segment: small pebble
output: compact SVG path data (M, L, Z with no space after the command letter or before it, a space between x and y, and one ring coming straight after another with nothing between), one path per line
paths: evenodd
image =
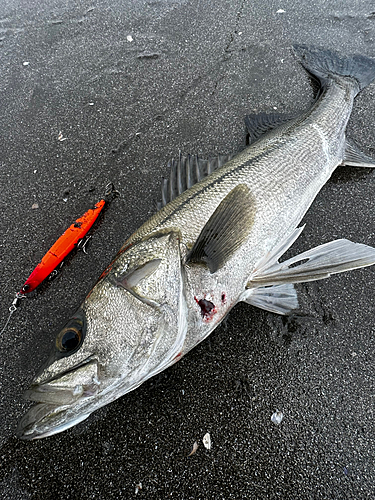
M143 52L138 54L137 57L139 59L155 59L159 58L160 54L161 53L155 52L149 52L145 51Z
M63 135L61 131L60 131L58 135L58 140L61 142L66 140L68 138L64 137L63 136Z

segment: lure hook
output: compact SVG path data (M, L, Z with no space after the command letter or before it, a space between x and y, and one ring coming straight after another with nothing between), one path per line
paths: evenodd
M110 182L106 185L105 190L103 197L105 199L111 197L118 197L120 196L120 192L117 190L116 189L113 183L114 182Z
M82 251L84 254L88 255L88 253L86 250L86 246L91 238L92 238L92 235L87 236L87 234L85 237L80 240L79 241L77 245L77 249Z
M23 294L32 292L43 280L49 276L70 252L76 247L80 240L84 240L86 235L98 217L105 205L114 197L119 196L120 193L115 189L113 183L111 182L107 184L103 198L90 209L81 217L74 222L60 237L43 257L41 261L35 268L21 289ZM85 242L82 242L81 247L86 254Z

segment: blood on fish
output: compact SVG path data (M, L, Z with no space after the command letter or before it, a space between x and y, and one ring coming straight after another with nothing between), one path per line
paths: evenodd
M112 269L114 264L120 255L130 248L133 245L131 244L127 244L129 245L124 245L116 255L114 259L113 260L102 273L98 279L95 285L96 286L101 280L107 276ZM90 290L92 291L88 294L90 295L93 290Z
M202 317L206 320L211 320L214 315L217 312L215 304L203 298L198 300L194 295L195 302L200 306L201 310Z

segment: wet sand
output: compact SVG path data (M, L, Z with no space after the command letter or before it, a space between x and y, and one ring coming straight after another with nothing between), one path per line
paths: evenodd
M304 43L375 57L375 4L334 1L215 1L92 1L73 2L4 0L0 6L0 212L0 329L15 294L41 257L68 226L98 200L107 182L112 181L123 196L112 203L92 238L88 257L81 252L69 260L59 277L23 303L0 338L0 499L116 499L120 498L177 499L369 499L375 496L374 422L375 364L374 308L375 268L368 268L298 287L301 313L285 319L243 304L236 307L226 321L205 341L174 366L122 398L94 413L88 420L63 433L35 442L20 442L14 435L17 423L29 405L20 397L45 359L61 325L74 312L125 239L153 213L160 198L160 179L168 174L166 162L180 151L205 156L236 151L245 145L244 115L259 112L299 113L313 102L314 86L291 52L292 43ZM375 173L370 170L340 167L320 193L305 217L306 229L290 251L294 254L339 237L375 246ZM358 95L347 133L366 153L374 155L375 83ZM282 423L276 426L270 418L277 409L283 413ZM207 451L201 439L209 431L213 447ZM189 456L195 441L200 445L195 454Z

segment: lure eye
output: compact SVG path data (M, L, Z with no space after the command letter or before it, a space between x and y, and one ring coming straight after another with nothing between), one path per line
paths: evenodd
M83 334L83 322L78 319L74 318L61 330L57 337L56 342L56 346L58 350L62 353L70 353L78 348L82 343L84 335Z

